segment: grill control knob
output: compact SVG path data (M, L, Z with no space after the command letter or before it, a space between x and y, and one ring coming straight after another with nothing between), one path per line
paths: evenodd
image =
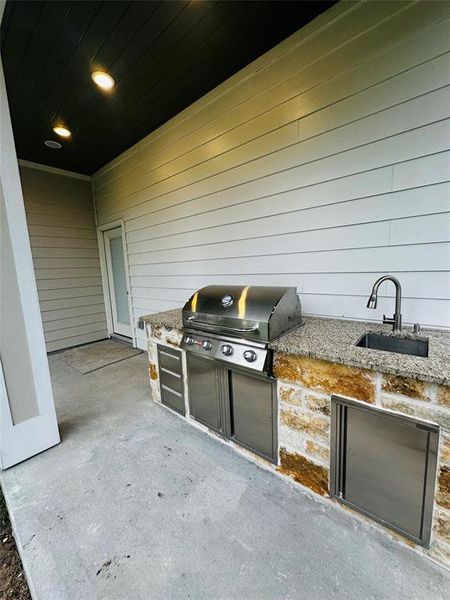
M192 345L194 342L194 338L190 336L187 336L185 339L185 343L188 345Z
M233 347L227 344L223 345L222 344L221 350L224 355L229 356L233 354Z
M255 352L252 350L247 350L243 352L244 359L248 362L253 362L255 361L257 357L256 352Z
M212 346L211 342L208 340L204 340L203 339L202 344L203 349L208 350L210 350Z

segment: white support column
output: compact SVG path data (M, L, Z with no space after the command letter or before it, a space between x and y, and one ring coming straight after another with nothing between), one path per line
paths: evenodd
M0 63L0 466L4 469L28 458L60 442L54 404L50 376L38 299L17 159L15 149L3 71Z

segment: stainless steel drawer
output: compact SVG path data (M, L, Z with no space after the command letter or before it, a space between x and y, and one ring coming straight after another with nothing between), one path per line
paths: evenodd
M162 403L166 405L184 415L185 413L184 399L183 395L176 392L167 387L162 384L161 387L161 399Z
M180 375L182 374L182 367L181 352L165 347L158 346L159 365L165 368Z
M182 355L181 351L163 346L158 344L158 356L161 402L180 413L185 415L184 389L183 372Z
M178 392L179 393L183 393L183 385L182 376L174 372L169 370L164 367L160 367L160 378L161 384L169 388Z
M424 546L429 546L430 539L439 432L438 426L334 396L332 400L331 470L331 496Z

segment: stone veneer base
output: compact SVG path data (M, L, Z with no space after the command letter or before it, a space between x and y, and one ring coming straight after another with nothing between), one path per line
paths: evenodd
M328 498L329 480L331 395L336 394L358 401L375 405L390 411L439 424L441 430L431 548L425 549L395 533L383 528L388 535L405 543L416 551L450 568L450 388L394 375L390 375L303 356L275 353L274 362L274 374L278 381L279 424L278 428L279 450L279 466L275 466L228 440L221 441L238 449L242 454L268 469L275 470L325 498ZM178 329L147 323L149 366L149 377L153 399L160 402L158 370L157 343L179 348L182 335ZM189 415L188 388L185 353L183 352L186 398L186 420L203 430L208 431L206 427L193 420ZM367 520L365 516L355 513L357 517ZM372 521L375 527L382 527ZM217 434L210 432L217 439Z

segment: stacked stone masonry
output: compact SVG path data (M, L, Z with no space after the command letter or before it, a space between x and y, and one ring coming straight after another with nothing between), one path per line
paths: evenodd
M306 357L283 354L275 354L274 373L278 380L278 392L280 416L279 441L280 449L280 470L317 493L327 496L329 483L330 411L332 393L370 404L405 415L419 418L437 424L441 427L440 448L438 463L432 545L429 552L442 563L450 564L450 393L449 387L343 365Z
M328 497L329 482L331 398L333 394L370 404L405 415L419 418L439 425L441 429L436 489L432 544L430 549L416 548L421 552L429 553L431 557L450 566L450 387L435 384L303 356L275 353L274 362L274 375L278 380L279 430L279 471L324 497ZM160 402L157 344L180 347L182 335L178 329L147 323L149 366L149 377L153 400ZM186 419L190 419L187 393L186 400ZM188 390L188 382L185 377L185 385ZM185 368L185 355L183 361Z

